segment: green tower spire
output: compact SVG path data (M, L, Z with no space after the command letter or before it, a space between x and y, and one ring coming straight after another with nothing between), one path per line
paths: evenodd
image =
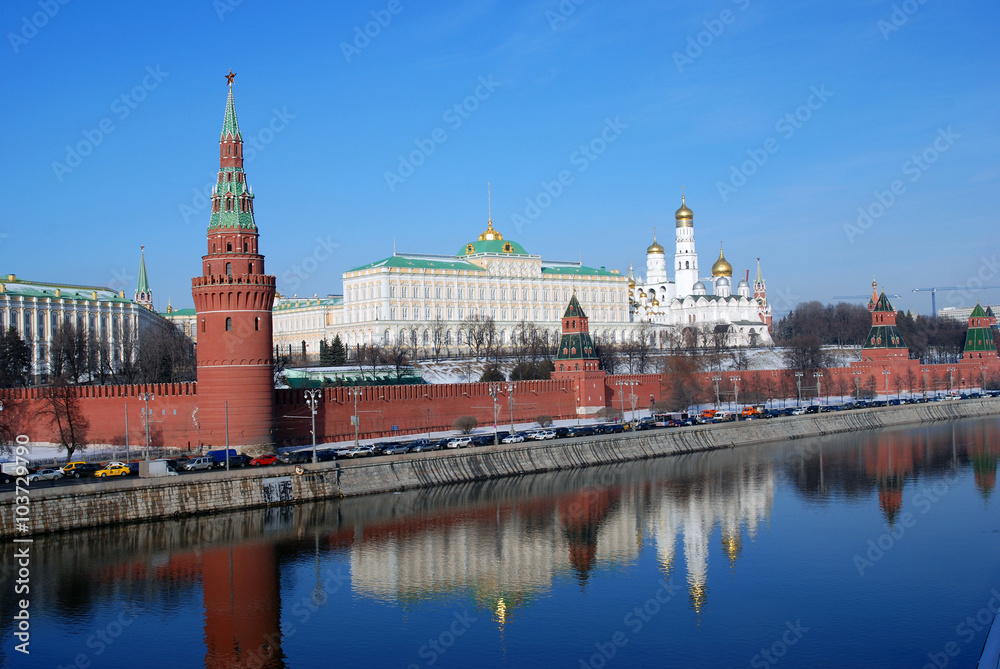
M137 286L134 301L139 304L148 308L152 308L152 296L148 281L144 257L144 244L141 248L141 254L140 263Z
M226 76L229 88L223 126L220 138L220 162L219 177L212 196L212 213L208 230L228 229L256 231L253 213L253 195L247 183L243 166L243 141L238 125L232 88L235 73L231 72Z

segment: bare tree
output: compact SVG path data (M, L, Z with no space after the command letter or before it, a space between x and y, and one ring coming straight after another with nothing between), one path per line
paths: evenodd
M376 380L376 375L378 367L383 359L383 350L381 346L377 341L373 343L362 345L358 353L358 362L361 367L371 367L372 382Z
M38 417L47 418L56 429L60 442L60 447L66 451L67 457L66 462L70 462L74 451L86 449L86 438L90 425L80 405L80 401L65 376L60 376L55 379L52 385L44 390L42 403L38 410Z
M536 417L536 421L539 426L546 428L553 424L553 416L543 414Z
M454 421L453 426L454 429L459 431L463 434L470 434L479 424L478 419L473 416L460 416Z
M461 329L464 334L468 347L475 352L475 357L479 358L486 341L486 333L484 327L484 319L481 319L478 314L473 314L462 323Z
M407 353L407 346L398 338L384 348L383 355L383 359L387 365L391 365L394 369L397 382L402 378L403 371L409 364L409 357Z
M431 325L431 343L433 355L435 361L439 360L441 348L444 344L446 328L445 322L440 318L436 318Z

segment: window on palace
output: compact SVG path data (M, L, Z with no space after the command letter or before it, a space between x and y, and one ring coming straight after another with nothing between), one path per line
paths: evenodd
M540 319L540 311L537 307L533 312L534 314L534 320L536 320L536 321Z
M506 301L507 299L507 289L502 287L501 292L501 300Z
M479 293L479 299L481 300L485 300L486 298L486 289L484 288L480 288Z
M430 333L428 330L424 330L426 331L423 331L422 342L424 346L426 346L430 344Z
M457 288L457 299L461 300L464 299L464 292L462 287Z
M436 309L436 317L438 320L442 319L443 315L443 311L440 307Z
M431 287L429 286L425 286L424 295L425 299L429 299L431 296Z
M453 320L454 318L454 309L452 308L448 308L447 315L448 320Z
M447 291L447 298L452 300L453 296L453 288L448 286Z
M394 284L390 284L389 289L389 297L392 298L396 296L396 288Z
M532 292L532 300L534 301L538 301L539 297L539 291L535 288Z
M524 301L528 301L529 297L529 290L525 287L522 291L522 300Z
M430 321L432 317L431 312L431 308L426 306L425 311L425 319Z
M501 320L506 321L507 321L508 317L508 314L507 309L502 309L501 312Z
M406 298L408 295L408 289L407 285L403 284L400 288L401 293L401 297Z
M465 316L464 308L460 307L458 310L458 318L459 320L463 320Z
M545 289L543 292L543 301L548 301L550 296L549 294L549 290Z
M407 320L408 318L408 308L403 306L402 311L402 320Z
M435 298L437 299L441 299L442 294L441 292L441 288L436 286L435 291Z
M490 299L494 301L497 299L497 292L496 288L491 288L490 293Z
M518 309L513 307L511 317L512 315L512 320L518 320Z
M490 318L494 320L498 319L497 318L497 311L495 308L490 310Z

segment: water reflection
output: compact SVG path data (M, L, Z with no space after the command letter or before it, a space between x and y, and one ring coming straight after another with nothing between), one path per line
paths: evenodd
M987 504L995 487L999 443L996 421L968 421L919 429L861 434L660 459L650 461L305 505L40 537L34 545L33 584L35 601L67 630L90 629L122 607L137 606L172 625L189 625L177 617L201 601L205 667L284 668L290 611L315 609L330 591L332 559L349 566L350 592L367 599L401 605L436 598L466 596L501 625L550 591L561 578L586 589L597 571L630 568L649 547L664 577L678 572L681 552L690 610L697 619L710 603L710 546L716 531L729 569L737 570L745 545L758 539L758 529L770 519L777 479L784 479L810 504L829 504L844 497L869 502L893 524L910 489L953 469L972 468L976 487ZM282 601L294 584L283 582L293 570L300 578L314 565L316 583L307 602ZM8 638L14 598L10 571L0 589L4 628ZM13 564L12 545L2 547L4 565ZM55 660L71 660L77 652L71 647Z

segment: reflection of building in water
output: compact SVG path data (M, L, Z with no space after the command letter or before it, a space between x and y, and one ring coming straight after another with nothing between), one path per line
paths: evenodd
M480 602L497 612L498 621L509 615L513 607L550 587L560 575L571 575L583 586L594 568L625 564L636 560L646 537L654 540L659 562L667 574L674 564L674 545L682 534L691 605L700 612L707 595L707 574L710 537L716 525L720 526L724 551L733 565L741 552L743 527L752 537L771 509L775 481L772 467L744 465L733 475L700 475L681 481L664 480L650 485L583 489L570 495L532 501L530 505L505 503L475 512L408 520L366 527L350 550L352 587L362 594L387 600L406 599L454 591L472 591Z

